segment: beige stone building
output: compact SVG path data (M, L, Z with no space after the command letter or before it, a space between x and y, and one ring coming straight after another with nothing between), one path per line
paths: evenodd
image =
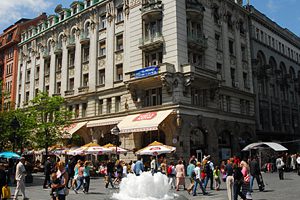
M255 139L254 95L253 91L247 11L243 8L240 2L228 0L94 0L72 3L69 8L62 8L58 6L55 10L57 14L48 17L47 21L35 27L30 27L22 35L18 82L17 102L19 107L24 107L39 91L46 91L51 95L60 95L68 100L70 110L75 113L73 126L69 128L69 133L81 135L85 143L95 140L102 145L109 142L116 143L117 137L111 134L111 129L117 125L120 130L119 139L121 147L133 150L140 149L155 140L177 147L175 157L182 156L186 158L193 154L211 154L215 159L228 157L239 152L243 146ZM132 158L135 154L129 153L126 158Z

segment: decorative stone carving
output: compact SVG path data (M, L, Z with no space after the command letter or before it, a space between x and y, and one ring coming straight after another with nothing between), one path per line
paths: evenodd
M123 3L124 4L123 9L126 17L127 16L128 18L130 11L129 4L129 0L124 0Z
M105 66L106 62L105 63L105 59L100 59L98 62L98 67L103 68L101 67Z
M56 79L59 80L61 80L61 73L57 73L56 75Z
M49 84L49 77L45 77L45 84Z
M74 69L70 69L69 71L69 75L72 76L74 76Z
M168 73L166 73L161 76L162 86L166 88L166 90L169 94L173 92L173 75Z
M183 92L184 96L185 96L189 93L191 88L191 84L194 79L195 78L191 75L189 76L184 77L185 81L184 79L184 83L183 87L184 85Z
M122 53L118 53L117 55L116 53L116 61L118 62L122 61L123 57Z
M130 4L130 8L133 8L137 6L141 5L141 0L131 0Z
M112 19L113 21L114 15L114 5L113 1L111 1L107 3L106 6L106 17L109 23L111 23Z
M131 95L133 101L136 102L137 100L137 93L136 89L133 84L127 83L126 86L127 89Z

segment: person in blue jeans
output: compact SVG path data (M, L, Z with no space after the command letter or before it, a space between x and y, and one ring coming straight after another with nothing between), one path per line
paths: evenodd
M144 166L142 160L141 162L141 157L138 157L138 159L136 163L135 164L134 169L134 173L137 175L135 176L139 176L144 170Z
M198 161L194 170L194 181L193 196L196 196L197 194L197 186L199 185L203 195L207 195L208 193L206 192L204 186L203 188L203 184L201 180L201 163L199 162Z

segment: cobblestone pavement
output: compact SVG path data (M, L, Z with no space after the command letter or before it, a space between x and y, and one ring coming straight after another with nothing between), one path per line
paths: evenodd
M253 200L293 200L300 199L300 193L299 189L300 181L300 177L295 173L284 173L285 179L280 181L277 173L266 173L262 175L267 189L263 192L259 192L255 181L254 186L254 191L252 194ZM85 194L80 190L78 195L73 192L75 191L71 191L67 198L69 200L102 200L111 199L112 194L119 191L116 189L105 189L104 186L103 178L93 178L91 181L91 185L89 194ZM43 175L41 174L34 174L34 180L33 184L27 184L26 189L26 193L30 200L50 200L50 190L46 190L42 189ZM183 200L190 199L201 199L206 200L210 199L219 200L227 200L227 196L225 183L222 183L220 191L212 191L208 189L209 196L204 196L199 193L198 196L193 196L189 195L186 191L182 190L176 193L180 195L179 199ZM11 187L12 195L14 192L14 187ZM175 192L173 189L171 192ZM20 195L19 199L22 199Z

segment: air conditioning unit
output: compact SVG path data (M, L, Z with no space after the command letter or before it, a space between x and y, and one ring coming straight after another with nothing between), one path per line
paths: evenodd
M234 82L234 86L235 88L239 88L239 82Z

